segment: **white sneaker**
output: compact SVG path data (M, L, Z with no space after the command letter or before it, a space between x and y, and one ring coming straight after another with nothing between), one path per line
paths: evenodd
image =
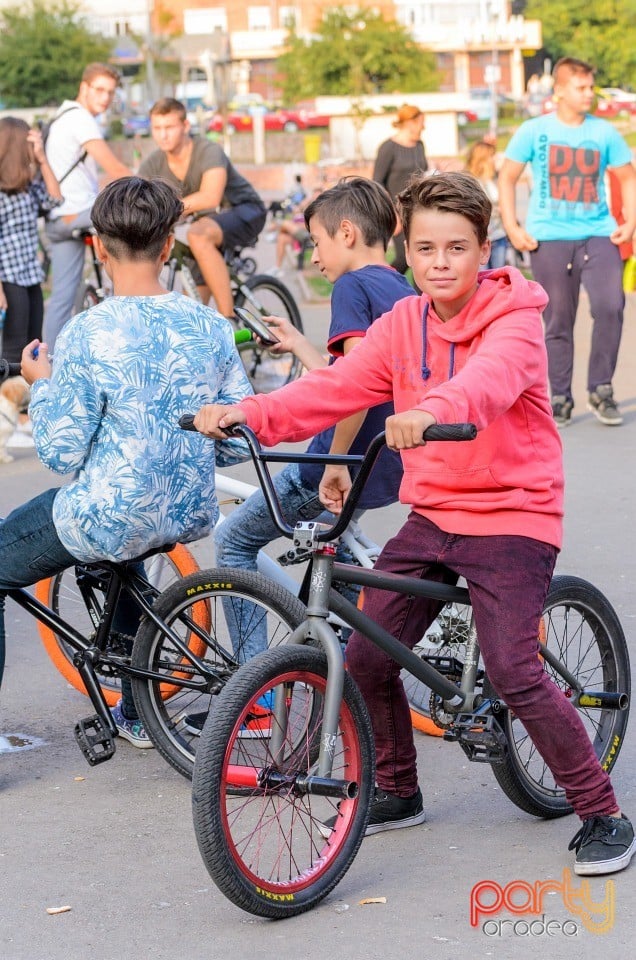
M266 271L265 272L266 274L273 277L278 278L282 277L284 272L282 268L277 267L273 267Z
M35 446L32 436L28 433L22 432L17 428L7 442L6 446L9 448L34 448Z

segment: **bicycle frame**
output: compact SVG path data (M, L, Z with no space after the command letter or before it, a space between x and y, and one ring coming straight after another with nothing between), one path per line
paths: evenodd
M327 657L328 679L325 693L321 743L316 769L317 776L325 782L330 779L344 683L345 667L338 638L326 620L330 614L332 579L350 583L447 602L470 604L470 596L466 588L337 563L334 559L335 549L331 542L346 529L375 460L384 443L383 433L374 439L364 457L301 454L293 455L262 451L252 431L245 427L237 427L234 432L246 438L272 518L282 535L293 538L294 545L311 553L307 618L290 636L289 643L303 644L312 639L320 643ZM484 697L476 691L479 648L476 631L471 628L460 685L453 683L431 665L420 658L343 597L338 598L338 608L344 622L362 633L402 667L433 690L442 700L445 708L456 716L455 729L448 739L458 739L471 759L488 759L490 750L497 745L501 731L495 715L506 706L501 701ZM316 522L300 522L292 529L283 517L267 463L280 462L324 462L361 466L337 523L330 526ZM588 691L546 646L539 641L542 656L572 691L572 704L620 710L627 708L628 696L622 692ZM271 746L272 757L282 752L286 731L285 690L279 687L276 691ZM477 431L466 429L468 425L435 425L426 432L426 440L471 439ZM483 744L472 735L483 731ZM341 788L334 780L334 791Z
M108 665L116 674L165 682L165 675L131 666L126 657L108 651L108 641L118 600L122 590L126 590L140 609L172 642L186 661L204 678L204 682L179 677L179 686L199 692L203 689L209 693L217 683L219 689L231 674L234 661L226 650L214 643L212 648L228 670L211 670L154 611L151 601L159 593L143 576L125 566L105 562L97 565L111 574L105 597L102 616L97 624L94 639L90 641L51 609L43 604L23 588L9 590L6 594L28 613L54 631L76 652L75 663L98 716L113 738L118 731L96 677L95 669L97 665ZM190 631L210 646L210 637L188 616L184 621Z

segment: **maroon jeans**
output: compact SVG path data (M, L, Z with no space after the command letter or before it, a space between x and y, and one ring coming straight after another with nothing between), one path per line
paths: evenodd
M374 569L454 584L460 575L467 580L485 669L496 691L519 718L574 809L582 819L614 812L617 806L609 776L602 770L578 713L546 673L537 654L539 622L556 559L556 547L522 536L472 536L447 534L419 514L411 513L401 531L385 545ZM411 796L417 788L416 754L409 709L397 664L356 630L347 643L347 668L361 689L372 719L377 757L377 783L380 788L400 796ZM365 588L363 612L412 650L440 610L440 602Z

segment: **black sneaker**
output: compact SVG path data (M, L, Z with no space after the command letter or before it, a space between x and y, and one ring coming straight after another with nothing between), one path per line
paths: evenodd
M386 792L376 787L371 803L371 811L369 821L365 832L365 836L373 835L381 832L408 827L420 824L425 821L425 813L423 809L423 798L419 788L411 797L403 798ZM336 823L338 814L325 822L319 828L322 835L328 839Z
M603 384L596 387L596 390L589 393L587 406L588 410L592 411L600 422L606 425L620 425L624 422L616 402L613 397L613 390L611 384Z
M573 406L573 400L563 395L554 395L551 400L552 412L555 423L559 428L570 424Z
M597 816L584 821L582 826L568 846L569 850L576 850L576 854L574 870L577 875L599 875L617 872L627 867L636 849L636 842L631 822L625 817Z

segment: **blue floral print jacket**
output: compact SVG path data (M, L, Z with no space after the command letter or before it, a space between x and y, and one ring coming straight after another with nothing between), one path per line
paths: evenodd
M51 378L34 382L30 408L35 446L42 462L57 474L75 473L70 483L61 488L54 501L53 518L60 541L80 561L130 559L158 546L205 537L219 517L214 480L215 462L222 466L247 458L243 442L233 439L219 444L178 427L178 417L213 402L233 404L252 392L234 344L232 325L214 311L176 293L147 297L112 297L68 321L57 340Z

